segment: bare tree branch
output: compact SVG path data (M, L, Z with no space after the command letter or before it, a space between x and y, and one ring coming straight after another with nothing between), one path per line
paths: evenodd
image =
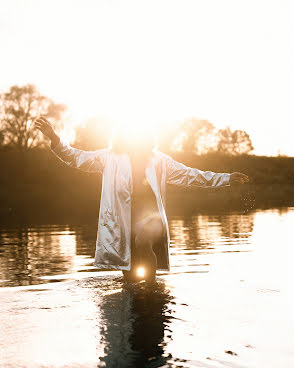
M62 115L66 108L64 105L54 103L50 98L41 95L34 85L29 84L24 86L12 86L9 91L0 95L0 122L2 138L1 139L2 144L4 144L17 147L18 150L22 151L33 147L39 145L41 141L41 137L35 129L31 125L38 116L43 115L52 119L57 124L60 120Z

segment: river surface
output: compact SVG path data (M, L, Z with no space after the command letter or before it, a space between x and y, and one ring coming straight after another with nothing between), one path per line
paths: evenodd
M197 214L189 217L171 216L169 220L171 235L171 273L158 273L156 286L152 289L146 288L143 283L128 286L124 285L119 272L99 272L92 266L95 249L96 228L88 225L73 226L56 225L0 226L0 300L0 367L84 367L151 367L231 367L286 368L294 367L294 298L293 294L294 270L294 242L292 234L294 225L294 207L283 209L259 210L246 213L227 213L211 215Z

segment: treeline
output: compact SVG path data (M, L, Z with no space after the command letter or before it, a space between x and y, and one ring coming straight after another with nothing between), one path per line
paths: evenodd
M1 179L0 204L1 221L17 219L17 221L31 222L38 221L69 222L85 222L97 220L101 183L101 175L93 173L87 173L65 166L49 149L34 149L22 153L12 150L0 151ZM249 155L230 156L213 153L202 155L188 155L180 153L173 155L173 158L191 167L218 172L227 172L240 171L250 175L250 184L215 189L187 188L168 187L167 200L168 214L185 214L205 210L222 210L235 209L241 211L249 211L253 209L276 206L294 206L294 158L282 157L265 157Z
M41 115L53 122L57 131L68 128L64 120L64 114L67 109L65 105L56 103L39 92L33 84L23 86L12 86L7 92L0 95L0 147L7 149L14 149L23 152L33 148L46 146L46 141L39 131L34 126L34 121ZM234 155L247 154L253 151L253 145L248 133L241 130L232 131L229 127L217 130L210 121L192 117L176 123L172 123L162 131L157 131L160 149L166 152L181 152L189 154L203 154L211 152L217 152L223 154ZM111 130L111 124L103 119L91 118L76 127L74 147L90 150L94 150L105 147L105 142L110 142ZM140 117L138 117L138 126L140 126Z
M253 145L249 135L246 131L238 130L232 131L228 126L224 129L216 129L212 123L206 120L194 118L189 118L175 123L171 123L166 129L158 130L157 139L160 148L163 152L175 154L181 152L188 155L193 154L199 155L210 153L216 153L233 156L244 154L250 154L253 150ZM75 140L72 145L77 148L88 150L95 150L105 147L105 142L110 142L111 138L111 130L108 122L101 118L92 118L87 120L81 125L76 128Z
M99 203L99 190L101 186L100 175L81 172L68 167L58 160L48 148L48 142L34 127L34 120L41 115L45 116L53 122L57 131L64 129L63 119L66 106L59 104L44 96L32 85L14 86L7 92L0 95L0 165L1 169L0 194L0 211L1 221L13 219L26 222L37 221L71 222L75 221L82 222L97 218ZM233 131L229 128L217 129L209 121L191 118L173 125L158 137L160 150L191 167L218 172L229 172L238 171L246 173L250 178L250 183L242 186L220 188L215 190L205 190L197 188L168 188L168 213L184 213L210 209L215 210L237 209L245 212L258 207L285 206L294 205L294 158L282 157L265 157L250 155L253 149L252 142L247 132L240 130ZM76 128L74 147L89 150L104 148L110 140L111 132L108 121L92 117Z

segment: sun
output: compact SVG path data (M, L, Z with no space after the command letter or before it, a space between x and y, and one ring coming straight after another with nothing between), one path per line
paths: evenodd
M145 275L145 271L144 267L138 267L137 271L137 275L138 277L142 277L142 279Z
M138 106L131 111L126 109L114 109L112 113L107 115L101 115L97 114L97 119L94 114L90 118L86 116L72 114L65 120L63 130L58 132L62 139L69 144L74 144L76 136L76 129L80 126L84 125L86 121L90 119L97 120L97 133L98 135L101 128L99 121L103 121L103 129L109 130L109 136L113 139L118 137L129 143L131 145L139 145L139 141L143 143L153 140L156 148L158 145L159 137L164 136L168 130L178 122L169 120L165 120L155 112L142 109Z

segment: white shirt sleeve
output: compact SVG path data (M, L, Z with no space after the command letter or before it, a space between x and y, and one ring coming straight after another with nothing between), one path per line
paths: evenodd
M181 186L196 186L206 188L212 188L230 185L230 173L215 173L211 171L202 171L198 169L189 167L183 164L176 161L170 157L166 155L166 183Z
M70 146L65 142L61 138L59 142L55 147L51 147L52 152L61 160L66 164L74 168L80 169L87 172L103 172L107 155L108 149L102 149L94 151L87 151L76 149Z

